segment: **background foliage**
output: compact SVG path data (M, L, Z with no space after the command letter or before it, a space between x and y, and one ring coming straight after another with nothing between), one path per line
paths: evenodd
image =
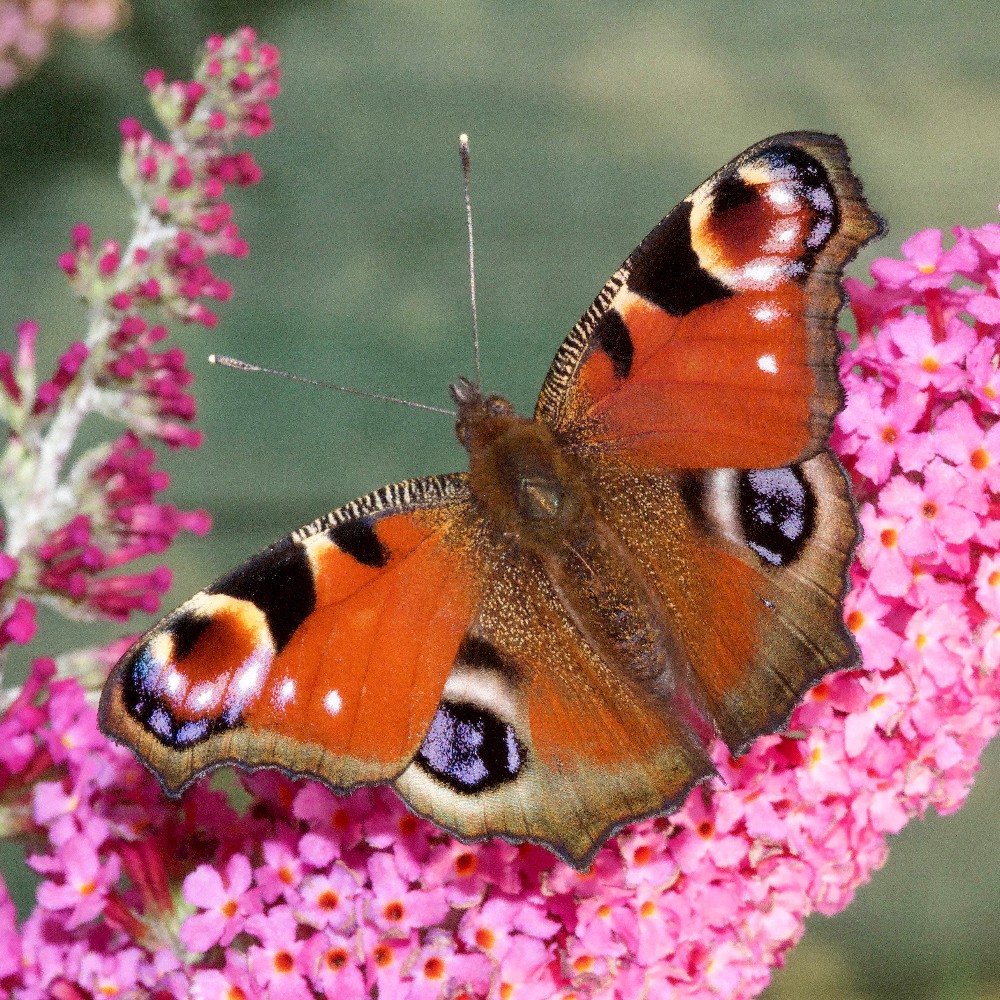
M999 197L1000 95L996 55L1000 32L988 4L759 2L551 3L533 9L493 2L252 3L142 0L124 29L98 45L64 38L34 77L0 98L0 320L7 331L28 314L42 322L41 350L54 355L82 330L82 314L54 263L74 220L91 220L99 238L123 235L130 207L117 180L118 120L146 108L141 74L151 65L182 76L203 36L248 22L282 50L284 76L275 132L256 151L266 179L236 206L253 256L230 270L236 293L216 331L182 330L179 340L192 355L206 446L168 458L174 504L211 510L216 528L207 539L183 540L171 552L175 603L283 533L384 482L461 467L463 457L447 419L211 368L201 359L215 350L310 375L446 406L448 381L472 368L457 135L471 133L484 382L529 411L556 346L608 275L662 214L730 156L770 133L798 127L839 132L847 141L871 202L890 222L890 234L851 268L856 275L918 228L992 222ZM837 920L817 919L770 992L777 997L1000 997L998 946L1000 763L995 749L964 812L907 828L881 874ZM93 642L115 634L93 627Z

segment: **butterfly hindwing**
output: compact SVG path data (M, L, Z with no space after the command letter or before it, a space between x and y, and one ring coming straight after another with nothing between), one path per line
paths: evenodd
M735 755L742 753L757 736L781 729L804 694L828 672L851 665L858 651L843 621L842 605L847 589L847 572L856 538L854 512L846 476L834 458L825 451L798 465L774 470L710 470L677 474L595 467L590 482L604 519L622 538L654 582L682 651L677 678Z
M757 143L700 186L655 228L610 280L558 352L543 387L536 411L577 454L605 456L646 468L763 468L787 465L824 447L842 399L836 361L835 317L841 303L840 271L861 245L879 232L879 221L868 209L840 138L813 133L788 133Z
M489 531L477 543L489 568L478 617L461 647L428 738L412 764L395 783L396 790L420 813L467 840L495 836L541 843L578 868L585 868L600 843L621 824L678 807L695 784L714 772L701 743L666 696L656 694L609 667L580 634L548 577L529 559L520 557Z
M226 761L249 767L273 766L318 777L340 789L397 776L417 751L433 717L461 640L474 616L479 589L463 531L468 515L468 494L463 475L415 480L380 490L309 525L256 556L187 602L140 640L115 668L102 696L100 714L103 731L133 747L155 772L172 795L206 770Z

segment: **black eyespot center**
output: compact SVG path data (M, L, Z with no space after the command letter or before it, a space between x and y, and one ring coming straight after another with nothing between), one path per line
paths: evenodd
M783 566L797 559L813 533L815 522L815 497L811 487L799 468L794 466L779 469L751 470L740 472L738 486L738 510L747 545L770 565Z
M445 702L439 706L416 760L426 772L456 792L471 794L494 788L516 779L524 767L527 751L517 738L512 726L484 707L466 702Z

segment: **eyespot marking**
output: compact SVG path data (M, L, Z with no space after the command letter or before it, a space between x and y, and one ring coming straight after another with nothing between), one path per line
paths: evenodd
M526 761L526 750L517 738L513 727L479 706L445 701L439 707L415 760L424 771L456 792L473 794L502 785L517 778Z
M741 526L747 545L764 561L775 566L784 566L797 558L813 531L815 516L815 498L811 488L800 470L795 466L777 469L741 471L738 478L738 508Z

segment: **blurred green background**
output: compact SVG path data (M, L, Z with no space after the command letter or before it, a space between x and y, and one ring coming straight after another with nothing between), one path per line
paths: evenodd
M266 179L233 199L252 256L220 269L236 288L216 330L178 329L173 340L190 353L206 444L197 452L165 455L174 504L210 509L216 528L206 540L181 540L168 554L176 579L170 607L253 551L354 496L410 475L455 470L464 462L449 419L210 367L204 357L213 350L325 379L448 406L447 382L472 368L463 209L456 143L460 131L471 133L484 382L528 412L560 340L611 272L661 215L731 156L770 133L801 128L839 132L847 141L872 205L890 222L890 235L851 267L856 276L917 228L995 221L1000 187L1000 27L994 3L639 2L624 4L578 0L537 6L493 2L241 3L137 1L127 26L100 45L63 38L33 77L0 98L0 321L8 332L26 315L38 318L49 358L83 331L83 312L54 264L74 221L92 222L97 238L126 235L131 204L116 178L119 118L133 114L151 124L141 80L150 65L186 78L203 37L248 23L281 48L284 76L274 132L254 147ZM771 998L1000 997L1000 756L994 746L967 807L957 817L916 822L896 841L888 864L842 916L811 919L805 940L775 977ZM44 638L56 648L91 644L119 634L111 628L62 627L46 618Z

